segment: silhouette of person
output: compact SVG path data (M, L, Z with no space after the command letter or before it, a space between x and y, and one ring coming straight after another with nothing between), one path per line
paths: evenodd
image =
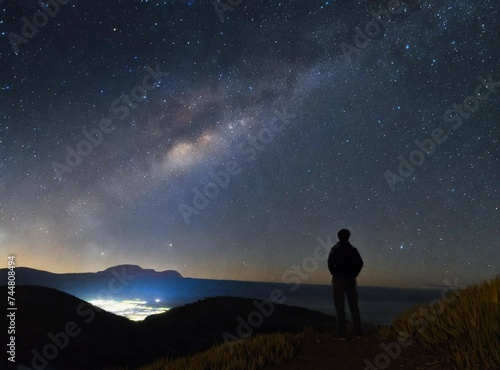
M346 295L353 322L354 334L360 338L362 334L360 314L358 304L358 295L356 285L356 279L360 272L363 266L363 261L357 249L349 243L350 231L346 229L342 229L338 233L339 242L334 245L330 252L328 260L328 267L332 276L333 296L334 304L337 315L338 331L342 339L345 339L346 324L345 315L345 301Z

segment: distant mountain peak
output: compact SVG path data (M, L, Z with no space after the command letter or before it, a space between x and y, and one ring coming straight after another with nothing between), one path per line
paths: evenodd
M135 271L146 271L157 272L153 269L144 269L140 266L139 265L127 264L120 264L122 265L118 265L110 267L102 271L103 272L112 272L112 271L117 269L122 270L120 269L125 269L130 272Z
M101 273L109 273L114 271L121 272L139 277L167 277L182 278L182 275L178 272L174 270L157 271L153 269L145 269L138 265L128 264L124 264L115 266L108 268L103 271L98 272Z

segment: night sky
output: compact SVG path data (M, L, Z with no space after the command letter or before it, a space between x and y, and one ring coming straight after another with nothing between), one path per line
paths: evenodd
M366 265L358 280L361 285L406 286L441 285L446 278L464 285L499 273L499 163L500 41L499 3L495 0L410 1L399 4L394 1L297 0L284 1L234 0L217 8L209 0L122 0L118 1L62 0L58 7L44 7L53 17L39 12L43 7L30 0L3 1L0 9L0 247L6 267L8 254L17 254L17 265L57 272L98 271L124 262L158 270L174 269L189 277L280 282L306 260L310 270L319 238L335 242L338 229L350 228L352 244L359 249ZM324 259L316 270L301 278L304 283L329 283L329 274ZM379 24L370 14L384 9Z

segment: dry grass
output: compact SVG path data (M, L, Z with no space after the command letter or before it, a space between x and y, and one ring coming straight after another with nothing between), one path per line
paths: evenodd
M140 370L253 370L271 364L280 364L292 358L295 354L299 346L300 334L296 335L280 333L272 333L274 334L260 335L244 340L223 343L204 352L191 356L173 360L165 359L146 366L141 367Z
M378 334L381 339L393 338L397 335L410 336L417 342L428 348L435 348L442 352L458 369L486 368L493 369L500 369L500 275L495 278L448 294L436 303L429 305L419 305L405 312L393 320L392 327L383 327L378 329Z

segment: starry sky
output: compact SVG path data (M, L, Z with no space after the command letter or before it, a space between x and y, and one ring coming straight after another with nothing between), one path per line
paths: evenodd
M218 8L209 0L117 0L113 1L65 0L55 7L26 0L3 1L0 7L0 249L3 255L16 254L18 265L58 272L98 271L114 265L128 263L158 270L174 269L187 277L280 282L307 262L311 272L301 278L303 283L330 283L325 261L311 262L319 239L335 241L338 229L350 228L352 242L366 262L358 284L388 286L440 286L446 278L465 284L492 277L500 271L499 236L499 107L500 97L499 4L496 0L393 1L247 0L219 3Z

